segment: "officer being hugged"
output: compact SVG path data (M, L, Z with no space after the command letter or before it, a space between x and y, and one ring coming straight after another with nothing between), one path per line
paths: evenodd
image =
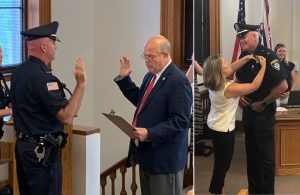
M59 23L55 21L45 25L23 31L20 33L25 37L28 50L29 58L16 68L12 76L11 87L11 97L14 121L17 138L15 149L16 160L19 189L21 195L61 195L62 181L61 159L59 151L66 143L67 136L64 132L64 124L71 124L79 109L84 92L86 78L84 61L80 58L76 59L76 64L74 70L74 76L77 83L72 96L68 101L66 98L61 83L51 72L49 65L54 59L57 47L56 42L60 42L56 34Z
M252 25L236 23L234 27L237 32L237 36L240 37L240 41L242 52L239 58L241 58L249 54L263 56L266 60L266 69L263 81L259 89L245 97L241 97L241 101L244 107L243 112L243 124L245 128L245 138L247 161L248 189L250 194L274 194L275 159L274 154L275 147L274 142L274 130L276 107L276 99L280 97L280 95L288 89L287 80L286 82L287 75L282 65L278 60L276 54L271 50L259 44L259 35L258 33L259 25ZM237 71L236 76L239 82L244 83L249 83L255 78L261 66L254 60L249 60L242 68Z

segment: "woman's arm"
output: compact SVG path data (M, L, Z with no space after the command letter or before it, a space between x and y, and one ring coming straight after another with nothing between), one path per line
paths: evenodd
M203 74L203 70L199 63L195 60L194 59L194 64L196 72L198 75L202 75Z
M198 75L202 75L203 73L202 67L199 64L196 60L193 60L192 63L189 68L187 72L186 71L186 75L190 83L193 83L194 81L194 76L193 71L195 67L195 70Z
M189 67L189 68L186 73L186 75L189 81L189 83L193 83L194 81L194 76L193 72L194 68L194 64L192 61L192 63Z
M291 72L291 78L292 82L291 91L294 91L296 89L297 85L297 79L298 81L297 77L297 73L295 69L295 67Z
M0 109L0 118L4 118L3 117L8 115L12 115L12 109L10 108L3 108L5 109Z
M227 78L232 75L246 63L250 60L255 60L255 57L252 55L247 55L243 57L244 58L239 59L233 63L229 66L228 67L224 72L225 77Z
M259 88L262 82L264 75L266 67L266 60L265 58L261 56L257 56L257 58L261 65L261 68L259 72L251 83L243 83L245 84L234 83L228 86L225 91L224 94L225 97L228 98L236 97L244 95L251 93Z

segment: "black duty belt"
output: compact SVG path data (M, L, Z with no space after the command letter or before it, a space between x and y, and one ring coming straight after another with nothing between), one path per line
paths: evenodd
M59 144L56 142L59 142L60 147L62 148L66 145L68 136L68 134L62 131L58 131L53 133L36 135L31 135L25 134L21 132L17 132L16 135L19 140L24 141L25 141L33 143L38 143L42 140L44 140L51 145L54 145Z
M44 135L38 136L40 135L28 135L21 132L17 132L17 134L16 134L18 139L22 141L25 141L33 143L38 143L38 142L40 138L40 137L44 137Z
M27 142L37 143L41 138L45 138L48 134L33 135L25 134L21 132L17 132L16 134L18 139L22 141L29 141ZM62 132L57 132L53 133L49 134L52 135L55 139L56 138L60 135L64 133Z
M37 145L34 150L34 151L39 162L41 162L44 166L48 166L53 162L60 150L62 148L66 145L67 141L67 134L63 132L59 131L54 133L49 134L35 135L27 135L21 132L17 132L17 136L20 141L23 141L33 143Z

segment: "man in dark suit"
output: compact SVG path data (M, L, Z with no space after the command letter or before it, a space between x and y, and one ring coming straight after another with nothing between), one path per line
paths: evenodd
M123 57L120 61L120 73L115 80L125 97L133 104L137 107L134 117L133 124L135 128L130 144L128 159L128 166L139 163L140 167L140 179L142 195L181 195L183 186L183 177L184 167L186 163L188 142L188 129L190 118L190 112L192 101L192 90L187 78L177 67L172 61L170 56L171 50L170 42L164 37L159 34L150 38L144 46L144 52L142 56L149 71L145 76L142 84L140 88L136 86L129 76L132 71L128 57Z

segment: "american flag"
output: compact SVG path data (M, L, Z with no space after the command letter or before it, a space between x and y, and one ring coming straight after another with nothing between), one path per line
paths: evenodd
M241 23L245 24L245 0L239 0L239 8L238 12L237 23ZM240 40L237 35L235 39L234 49L233 51L231 63L235 62L238 58L239 55L241 51L240 42ZM232 79L234 78L234 74L232 74L232 75L228 77L228 79Z
M260 30L262 37L261 44L269 48L270 49L272 49L271 29L269 23L270 25L269 18L269 5L268 0L264 0L263 2L262 0L262 10L261 15L262 17L260 25Z
M50 82L45 84L47 84L47 87L48 91L58 90L59 88L58 83L56 82Z
M245 24L245 0L239 0L239 7L237 21L238 23L242 23ZM231 61L232 63L236 61L240 52L240 41L238 37L236 36L234 48L232 57L232 61Z

